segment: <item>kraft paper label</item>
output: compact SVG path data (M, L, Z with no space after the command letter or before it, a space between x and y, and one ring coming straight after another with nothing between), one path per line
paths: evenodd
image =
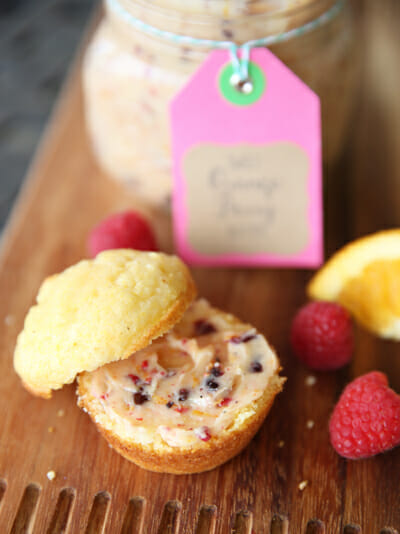
M171 107L174 174L173 209L175 240L178 254L188 263L201 265L296 266L315 267L322 262L321 140L319 99L316 95L267 49L254 49L251 55L256 91L249 95L236 94L236 88L226 89L230 74L228 53L216 50L206 61L174 100Z

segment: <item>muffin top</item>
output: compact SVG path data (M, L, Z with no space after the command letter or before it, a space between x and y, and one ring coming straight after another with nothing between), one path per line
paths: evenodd
M155 252L143 252L122 249L103 252L93 260L84 260L45 280L38 293L36 305L32 306L26 317L24 327L18 338L14 356L14 367L27 389L38 396L50 397L52 391L72 382L77 374L83 371L92 371L109 362L127 358L134 352L147 346L154 339L165 333L180 319L196 293L195 285L185 264L177 257Z

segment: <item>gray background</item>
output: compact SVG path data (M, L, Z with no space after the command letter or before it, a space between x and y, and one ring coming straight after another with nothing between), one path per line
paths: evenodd
M2 230L26 172L71 61L96 0L0 0L0 230Z

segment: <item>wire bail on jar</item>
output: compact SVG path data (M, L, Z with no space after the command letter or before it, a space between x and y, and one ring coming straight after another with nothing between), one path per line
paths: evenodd
M339 0L329 9L313 20L299 27L277 34L258 39L248 41L242 45L238 45L232 41L223 41L195 38L186 35L176 34L150 25L135 17L120 4L119 0L105 0L108 8L116 14L123 18L126 22L135 28L152 36L161 38L184 45L196 47L204 47L214 49L223 49L228 50L233 71L230 81L231 85L244 94L250 94L254 88L253 82L249 75L249 66L251 51L252 48L262 46L267 47L274 44L287 41L291 39L312 31L333 19L340 11L344 5L345 0Z

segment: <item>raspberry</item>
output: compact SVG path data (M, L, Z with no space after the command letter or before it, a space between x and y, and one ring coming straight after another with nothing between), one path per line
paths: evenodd
M350 361L353 350L353 335L351 318L348 312L338 304L318 301L309 303L300 309L293 320L291 330L291 343L293 350L300 360L311 368L318 370L330 370L339 368L346 364Z
M365 458L391 449L400 444L400 396L388 387L387 376L380 372L375 371L366 374L356 379L347 386L341 396L334 410L330 420L329 427L331 442L334 448L341 456L352 459Z
M91 257L94 257L100 252L104 250L122 248L128 248L132 249L154 251L158 250L153 231L146 220L140 215L133 211L127 211L125 212L111 215L102 221L91 231L88 241L88 250Z

